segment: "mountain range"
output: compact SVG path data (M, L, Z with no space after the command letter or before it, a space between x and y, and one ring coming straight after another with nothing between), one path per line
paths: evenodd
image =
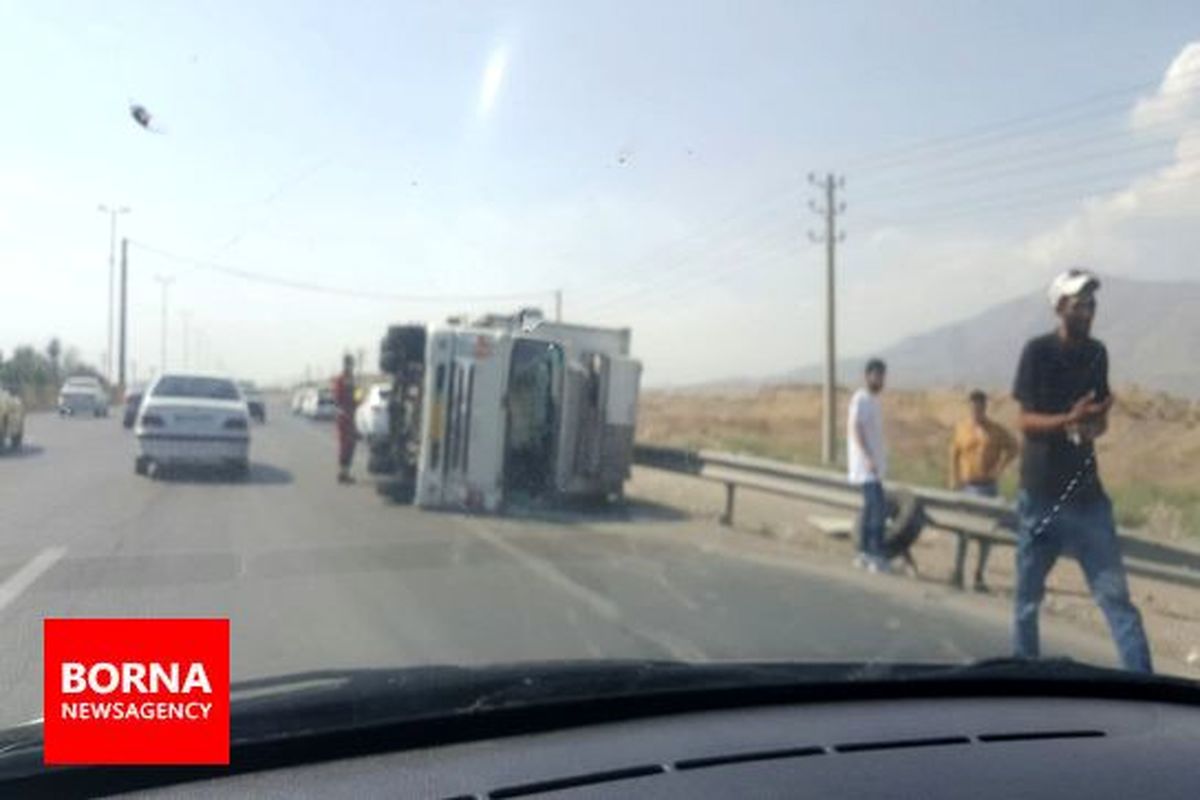
M1133 385L1195 398L1200 397L1200 282L1158 282L1101 276L1102 286L1097 295L1098 313L1092 334L1106 343L1110 358L1110 381L1114 386ZM1055 323L1044 293L1036 292L998 304L971 317L903 339L875 353L888 362L888 384L902 389L955 386L1002 390L1010 388L1022 345L1032 336L1052 330ZM767 381L813 383L822 381L823 369L818 363ZM838 383L854 385L864 365L866 356L839 360Z

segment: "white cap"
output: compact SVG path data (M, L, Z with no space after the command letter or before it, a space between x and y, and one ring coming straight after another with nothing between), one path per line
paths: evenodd
M1088 270L1080 268L1072 268L1058 275L1052 282L1048 290L1048 298L1052 307L1056 309L1063 298L1072 297L1085 290L1094 290L1100 288L1100 280Z

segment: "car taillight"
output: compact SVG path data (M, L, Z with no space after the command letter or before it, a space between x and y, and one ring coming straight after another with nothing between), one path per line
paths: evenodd
M156 414L144 414L141 419L141 423L143 427L162 427L166 424L163 418Z
M243 418L236 417L225 420L224 429L237 430L243 430L247 429L247 421Z

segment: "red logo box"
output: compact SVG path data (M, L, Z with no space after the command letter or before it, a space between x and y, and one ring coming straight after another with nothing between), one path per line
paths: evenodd
M228 764L230 735L229 621L225 619L45 619L44 624L44 760L47 765L80 764Z

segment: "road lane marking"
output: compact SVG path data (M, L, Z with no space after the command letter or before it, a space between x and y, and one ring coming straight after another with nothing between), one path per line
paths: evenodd
M12 575L0 586L0 611L6 607L65 555L66 548L57 546L44 549Z
M590 606L599 615L609 621L617 621L621 616L620 610L612 601L575 581L549 562L530 554L496 534L475 518L465 517L466 521L478 537L515 559L528 569Z
M704 661L709 659L702 648L682 637L660 630L641 626L623 618L619 607L609 599L574 580L551 562L533 555L506 540L487 527L481 520L471 517L464 517L465 521L478 537L517 560L521 565L585 603L601 617L629 633L666 650L671 656L680 661Z

